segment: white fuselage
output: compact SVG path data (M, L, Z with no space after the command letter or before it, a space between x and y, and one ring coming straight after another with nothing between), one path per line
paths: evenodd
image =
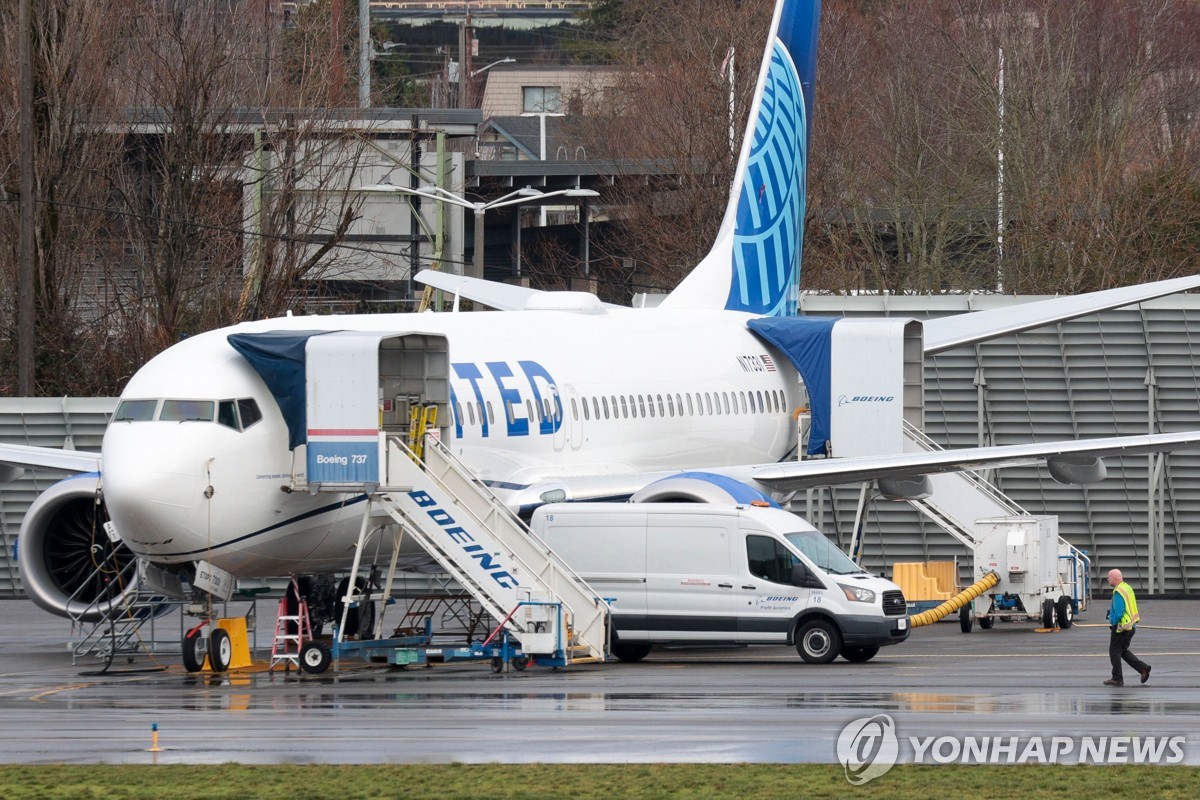
M240 430L211 421L113 421L104 438L102 456L105 501L119 534L134 552L159 564L206 560L242 578L343 569L349 564L363 509L359 496L280 491L282 486L304 481L304 447L289 451L285 420L258 373L227 343L228 334L288 330L361 330L442 334L448 341L454 418L445 430L454 453L503 496L540 483L584 477L635 475L675 470L770 462L783 457L795 444L796 371L745 327L750 315L733 311L613 310L589 314L551 311L301 317L290 317L243 324L186 339L150 361L132 377L121 400L255 400L263 419Z

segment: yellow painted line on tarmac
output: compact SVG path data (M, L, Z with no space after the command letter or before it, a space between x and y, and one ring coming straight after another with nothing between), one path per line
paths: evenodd
M44 698L59 693L78 689L89 688L98 684L93 683L74 683L51 688L34 695L28 699L32 701L40 701Z

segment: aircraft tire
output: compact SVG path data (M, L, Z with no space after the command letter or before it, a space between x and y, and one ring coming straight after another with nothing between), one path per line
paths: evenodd
M209 663L213 672L228 672L232 659L232 641L228 631L216 627L209 638Z
M198 627L186 633L182 645L182 662L187 672L192 673L198 672L203 669L205 658L208 653L208 643L203 634L203 628Z

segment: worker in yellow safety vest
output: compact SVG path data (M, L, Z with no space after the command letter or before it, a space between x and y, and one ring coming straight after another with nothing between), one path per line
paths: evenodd
M1112 569L1107 576L1108 583L1113 587L1112 601L1108 616L1111 628L1109 653L1112 666L1112 677L1103 683L1109 686L1123 686L1123 681L1121 661L1125 661L1139 673L1141 684L1148 680L1151 670L1151 666L1137 658L1129 649L1139 618L1137 603L1133 589L1129 584L1124 582L1120 569Z

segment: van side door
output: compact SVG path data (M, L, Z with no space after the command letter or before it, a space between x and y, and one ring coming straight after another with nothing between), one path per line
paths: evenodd
M647 522L646 586L647 623L650 628L650 639L661 641L733 641L736 636L736 618L734 608L736 572L732 560L732 542L736 535L736 517L707 517L701 514L649 515Z
M780 539L766 534L746 532L739 560L740 572L737 584L738 641L785 643L795 616L808 605L810 590L791 585L792 566L801 561Z

